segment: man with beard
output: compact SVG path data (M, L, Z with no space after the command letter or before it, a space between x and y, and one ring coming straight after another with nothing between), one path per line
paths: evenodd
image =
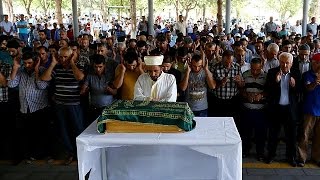
M207 86L211 89L215 89L216 83L211 72L209 70L208 65L208 61L205 61L204 58L199 55L195 55L194 54L191 60L191 64L188 67L180 84L179 85L182 91L186 91L186 101L189 105L195 116L203 117L207 117L208 115Z
M49 121L46 120L49 118L43 118L47 115L48 97L48 92L47 87L49 86L49 82L43 81L39 78L41 73L44 71L44 68L39 68L40 61L36 53L29 52L25 52L22 56L24 66L21 69L20 59L15 58L14 63L10 77L8 81L8 87L13 88L19 86L19 98L20 104L21 122L23 126L24 141L26 149L25 156L27 163L31 163L37 158L42 158L48 155L50 142L48 140L48 133Z
M163 56L145 56L144 61L145 61L147 73L141 74L135 84L134 91L134 100L145 101L143 100L154 101L176 102L177 96L177 89L176 80L174 76L163 72L162 61L163 63Z

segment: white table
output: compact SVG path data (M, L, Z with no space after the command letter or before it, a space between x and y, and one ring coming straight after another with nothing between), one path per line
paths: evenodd
M212 180L242 180L242 150L240 137L234 122L232 118L209 117L207 118L195 118L197 123L195 129L189 132L168 134L166 133L115 133L99 134L96 129L96 122L94 122L82 133L76 139L77 143L78 163L79 179L84 180L84 176L91 170L89 180L121 180L156 180L160 179L173 180Z

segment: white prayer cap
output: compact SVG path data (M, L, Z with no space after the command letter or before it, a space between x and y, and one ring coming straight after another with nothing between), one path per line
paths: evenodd
M144 56L144 61L146 65L162 65L163 59L164 59L163 55L159 55L161 56Z

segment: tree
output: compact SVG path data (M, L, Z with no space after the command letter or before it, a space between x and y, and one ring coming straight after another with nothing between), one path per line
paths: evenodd
M218 13L217 14L217 21L218 31L219 33L222 32L223 28L223 24L222 17L223 19L222 13L223 1L221 0L217 0Z
M62 0L55 0L55 6L56 4L55 8L55 12L56 18L58 22L58 24L62 24L62 12L61 8Z
M12 0L4 0L5 5L7 10L8 10L8 16L10 21L13 22L14 17L13 12L13 5Z
M42 9L45 15L46 13L47 15L50 5L50 1L52 0L38 0L39 5Z
M198 3L198 1L182 0L179 1L181 8L181 9L185 10L185 14L184 19L187 19L188 17L189 12L197 7Z
M22 0L22 2L25 8L28 15L31 15L30 10L31 5L33 0Z
M319 16L320 4L320 0L311 0L309 12L309 17L314 17L318 18Z
M136 36L136 23L137 25L136 18L136 0L130 0L130 9L131 25L131 32L132 38L135 38Z
M267 0L267 2L266 2L268 7L276 12L278 12L280 16L282 23L286 22L289 18L296 14L297 11L302 8L302 0Z
M232 0L231 3L231 7L234 7L236 13L236 17L240 18L241 16L241 11L244 9L248 2L248 0ZM276 0L272 0L274 1Z

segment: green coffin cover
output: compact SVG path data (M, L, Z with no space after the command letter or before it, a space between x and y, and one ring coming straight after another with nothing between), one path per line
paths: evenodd
M134 122L159 124L166 125L176 125L185 131L190 131L193 127L193 121L194 115L190 108L186 102L167 102L145 101L121 100L117 100L105 108L102 113L98 118L97 129L99 133L104 133L106 129L105 123L106 123L108 119L113 119L117 120Z

